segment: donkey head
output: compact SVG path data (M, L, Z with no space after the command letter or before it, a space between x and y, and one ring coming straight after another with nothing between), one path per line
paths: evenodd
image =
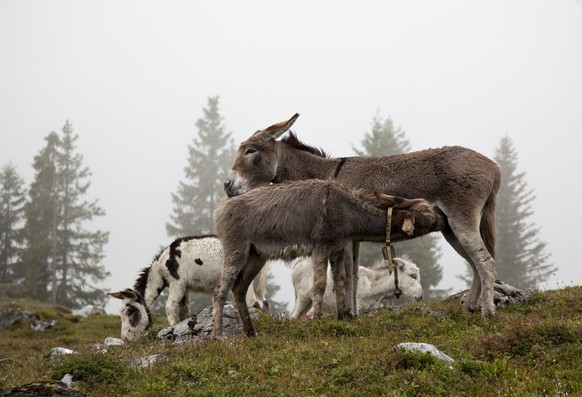
M231 170L225 179L224 186L225 191L229 197L240 195L257 186L270 183L274 179L277 169L277 158L276 139L288 130L299 116L297 113L288 120L273 125L263 130L258 131L245 141L240 144L234 164Z
M416 264L410 261L406 255L401 255L401 257L394 258L394 264L398 267L399 285L404 295L415 300L420 300L423 296L423 290L422 288L419 269Z
M121 338L126 341L132 341L137 339L142 336L146 329L150 328L152 324L152 319L148 308L143 298L139 292L129 289L123 291L108 293L108 295L114 297L123 301L120 311L121 323Z

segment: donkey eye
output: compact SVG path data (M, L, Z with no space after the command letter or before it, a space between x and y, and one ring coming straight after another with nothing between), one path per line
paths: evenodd
M251 147L246 149L244 154L247 155L253 154L257 152L258 151L254 148Z
M418 275L416 274L410 274L410 277L414 279L417 279L418 277Z

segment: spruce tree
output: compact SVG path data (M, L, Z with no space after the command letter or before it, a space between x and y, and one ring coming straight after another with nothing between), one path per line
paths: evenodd
M548 279L557 269L549 260L550 255L546 251L547 244L540 240L540 229L531 221L531 217L534 213L531 204L535 197L533 190L529 189L525 180L525 172L518 172L518 155L509 136L504 136L495 151L494 159L497 163L501 172L501 183L496 202L496 260L497 278L509 284L519 288L535 288Z
M56 180L57 147L60 140L56 132L51 132L45 139L45 145L38 154L34 157L33 166L35 173L34 179L30 186L28 202L25 206L25 236L27 245L23 257L23 264L22 268L25 286L31 298L43 301L49 301L49 276L54 264L54 256L56 240L56 209L58 200L56 196L57 185Z
M22 259L22 252L24 245L24 232L23 228L24 218L24 207L26 200L23 180L18 174L15 166L10 163L3 167L0 173L0 283L7 283L14 284L20 282L19 275L20 263Z
M231 133L226 131L222 118L219 112L219 96L208 98L207 107L203 109L203 117L197 120L196 125L198 131L192 142L188 147L189 151L187 165L184 169L186 180L179 182L177 193L172 193L173 212L170 216L171 222L166 223L167 234L172 238L190 235L212 233L214 229L213 220L213 213L220 200L224 197L223 182L234 160L235 149Z
M369 131L365 132L364 136L361 141L362 151L352 145L355 154L359 156L376 157L390 156L397 154L405 153L410 151L410 142L406 137L406 133L400 128L394 128L394 124L390 117L382 118L377 111L371 123L371 127Z
M426 299L440 298L448 292L433 288L442 280L442 267L438 262L442 255L437 236L432 234L411 240L397 243L395 247L396 254L407 253L412 261L418 265L421 273L421 282ZM370 130L365 133L361 141L361 151L352 146L355 153L360 156L381 157L410 152L410 143L406 137L405 131L400 128L395 128L393 122L390 117L382 118L377 112L372 121ZM383 259L381 252L382 243L360 243L360 264L368 266L377 261Z
M62 129L62 137L52 131L45 139L47 144L36 157L33 165L37 173L29 191L30 198L26 208L26 225L27 247L25 254L26 284L32 296L38 299L75 308L88 304L103 305L105 298L104 291L97 288L92 284L104 280L109 274L100 263L104 256L103 249L108 239L108 233L101 231L88 231L84 225L104 213L97 200L90 202L85 199L90 183L88 179L91 175L88 168L83 166L83 156L76 152L76 142L79 136L73 134L72 125L67 121Z
M52 282L52 302L74 307L90 304L104 304L104 291L95 287L90 281L94 283L102 281L110 275L101 263L104 257L103 249L108 240L109 233L100 230L92 231L85 228L85 224L97 217L106 215L97 200L87 201L86 196L91 183L89 179L91 175L89 168L83 165L83 156L77 152L76 142L80 136L73 133L72 125L67 121L62 129L62 138L60 142L57 159L58 173L58 190L60 198L59 214L59 221L57 229L57 250L55 258L58 262L57 273Z

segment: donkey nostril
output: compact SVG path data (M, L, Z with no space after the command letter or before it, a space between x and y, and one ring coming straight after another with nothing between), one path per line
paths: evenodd
M225 180L224 184L224 188L227 189L228 189L232 186L233 182L230 180Z

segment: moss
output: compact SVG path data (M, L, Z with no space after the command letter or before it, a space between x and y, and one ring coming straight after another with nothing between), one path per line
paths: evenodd
M128 370L126 365L115 362L101 355L90 355L80 356L74 355L65 362L57 366L53 371L50 377L55 380L61 380L65 374L70 374L75 382L83 382L89 385L101 384L106 383L114 387L120 380L125 378Z

